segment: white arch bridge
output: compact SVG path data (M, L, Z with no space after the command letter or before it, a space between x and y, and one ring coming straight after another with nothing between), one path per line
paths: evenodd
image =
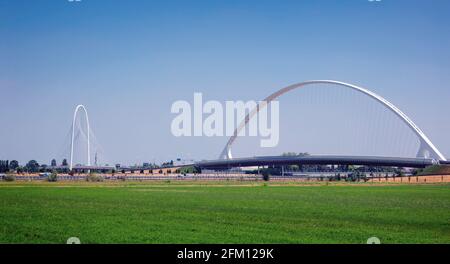
M413 167L421 167L439 163L448 163L447 160L420 128L404 113L396 106L381 96L367 89L351 84L343 82L331 80L311 80L288 86L277 91L269 96L257 105L257 107L247 114L228 141L219 157L219 160L204 162L200 162L199 165L205 167L213 167L217 166L221 167L234 166L249 166L278 163L282 164L291 163L301 163L306 162L310 164L315 162L319 164L349 164L353 162L357 165L384 165L394 166L397 164L403 166L410 165ZM318 156L307 158L288 158L260 157L233 159L231 152L231 148L240 132L244 129L250 121L258 112L280 96L294 90L316 84L329 84L344 87L355 91L367 96L391 111L412 130L419 140L420 144L417 152L416 159L372 157L336 156ZM380 160L377 164L376 160Z
M77 106L74 112L72 123L71 141L70 150L70 160L69 169L72 170L73 168L73 160L74 150L75 130L75 124L78 112L82 109L85 115L87 131L87 162L86 166L91 166L90 149L90 129L89 118L87 110L85 106L83 105L77 105Z
M100 170L113 169L113 167L109 166L106 158L103 149L96 138L92 130L88 113L87 108L83 104L77 105L73 114L72 124L70 134L70 148L69 152L70 158L68 166L63 169L76 170L83 170L88 171L92 169L96 170ZM82 164L78 164L74 165L75 161L74 157L75 155L75 142L80 135L83 140L82 142L76 141L79 143L87 143L87 149L78 149L78 154L81 150L85 153L88 155L82 155L81 159L82 158L86 158L86 161ZM77 118L79 114L83 114L85 123L86 131L83 131L81 123L77 123ZM99 151L102 165L99 164ZM94 151L94 155L92 155L91 151ZM80 147L78 143L76 147ZM90 159L94 156L94 160Z

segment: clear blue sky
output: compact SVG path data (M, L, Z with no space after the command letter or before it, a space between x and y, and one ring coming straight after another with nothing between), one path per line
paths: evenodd
M145 161L158 161L180 157L200 158L216 158L227 138L174 138L170 132L172 101L183 99L192 101L193 92L203 92L206 99L225 100L260 100L275 90L293 83L311 79L334 79L361 85L375 91L393 102L416 122L446 156L450 157L450 103L450 15L450 0L384 0L372 3L367 0L225 1L147 1L83 0L75 4L65 0L0 0L0 159L17 159L22 162L32 159L47 163L56 156L70 127L74 107L79 103L87 106L94 131L110 161L132 164ZM287 97L281 113L284 120L295 120L299 125L283 130L280 149L260 152L274 154L287 150L296 151L325 152L330 145L314 139L314 129L303 134L295 101ZM242 141L241 150L236 146L237 154L255 155ZM318 110L318 114L326 116L327 112ZM330 133L330 139L340 141Z

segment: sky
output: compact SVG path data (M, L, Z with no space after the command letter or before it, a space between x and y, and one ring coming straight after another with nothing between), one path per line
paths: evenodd
M67 155L59 150L68 148L67 137L76 105L83 104L88 109L91 126L108 162L127 164L162 161L179 158L190 159L215 159L227 141L227 137L174 137L169 128L174 115L170 111L172 103L178 100L192 101L194 92L202 92L205 100L261 100L276 90L294 83L312 79L333 79L363 86L383 96L400 108L422 129L445 156L450 157L450 103L450 29L450 0L383 0L379 2L360 0L233 1L205 0L200 1L88 0L73 2L66 0L0 0L0 159L16 159L23 163L32 159L48 164L52 158L61 159ZM280 148L257 150L253 139L236 141L236 156L250 156L258 154L279 154L284 151L306 152L323 154L336 153L414 155L415 141L394 118L386 128L384 114L369 99L344 92L328 92L329 88L296 93L280 98L281 131ZM389 138L394 143L407 139L400 151L382 140ZM344 119L349 125L341 137L337 137ZM358 137L366 145L353 142L351 137ZM344 100L337 102L328 100L340 97ZM345 114L361 114L353 119ZM374 118L364 117L362 113L371 114Z

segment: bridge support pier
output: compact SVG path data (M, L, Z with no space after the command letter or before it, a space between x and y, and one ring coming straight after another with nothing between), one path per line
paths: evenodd
M417 153L416 157L421 158L430 158L431 154L429 149L425 142L421 141L420 144L419 149Z

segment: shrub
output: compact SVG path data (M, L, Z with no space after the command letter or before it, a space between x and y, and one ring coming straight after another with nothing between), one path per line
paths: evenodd
M269 172L264 170L262 173L263 180L265 181L269 181L270 180L270 176Z
M52 172L47 178L47 181L50 182L56 182L57 180L57 174L56 172Z
M95 173L91 173L86 177L86 181L91 182L101 182L105 179L103 177L98 175Z
M124 176L119 176L118 175L117 180L123 181L126 181L126 177Z
M3 179L4 181L11 182L15 181L16 179L15 175L9 173L5 175Z

